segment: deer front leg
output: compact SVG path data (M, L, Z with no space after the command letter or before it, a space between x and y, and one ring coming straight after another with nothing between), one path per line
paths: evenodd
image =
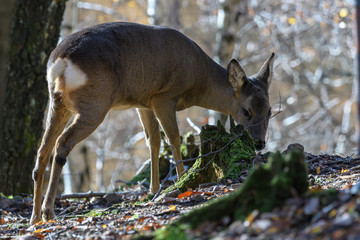
M34 190L34 194L32 215L30 219L30 224L35 224L41 220L41 202L42 198L43 178L46 167L48 165L50 156L52 152L55 142L58 137L62 132L71 116L71 113L66 109L62 102L57 100L61 96L55 95L54 98L50 99L50 103L49 107L46 127L39 150L37 155L36 162L35 166L33 170Z
M179 131L176 118L176 104L173 102L164 102L154 106L154 111L163 129L172 149L174 161L178 164L176 168L178 179L184 174L184 166L182 162L178 163L182 159L180 148L180 138Z
M146 137L146 141L150 151L151 163L151 170L150 193L154 193L158 192L159 188L159 159L160 141L160 137L159 124L157 120L153 111L151 110L137 109Z

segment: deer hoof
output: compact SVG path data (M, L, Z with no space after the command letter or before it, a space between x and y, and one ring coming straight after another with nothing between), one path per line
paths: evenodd
M54 219L55 215L54 211L49 209L46 209L42 211L43 213L42 212L42 217L44 221L48 221L52 219Z
M41 222L41 219L39 215L32 215L30 219L30 225L32 225L38 223L40 220Z

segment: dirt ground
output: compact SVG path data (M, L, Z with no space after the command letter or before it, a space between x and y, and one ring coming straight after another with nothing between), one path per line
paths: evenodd
M91 197L90 192L88 198L68 198L56 201L56 220L29 225L32 206L32 196L27 195L15 196L11 199L7 198L0 198L0 239L129 239L141 233L146 235L172 222L187 212L202 205L211 200L236 191L246 178L248 172L244 171L243 176L235 180L226 180L217 184L202 184L198 189L190 190L181 194L177 193L169 194L153 202L145 201L148 197L147 190L140 185L125 189L121 192L109 194L99 197ZM360 239L360 158L356 158L334 155L318 155L306 154L309 177L309 193L319 193L288 199L284 205L268 213L260 213L255 210L249 215L245 221L231 221L227 216L215 222L205 222L196 229L187 231L188 239L356 239ZM262 160L267 161L266 156L262 156ZM321 194L325 192L332 194Z

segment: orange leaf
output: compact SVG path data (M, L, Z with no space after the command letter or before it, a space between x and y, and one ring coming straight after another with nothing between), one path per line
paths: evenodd
M41 220L34 225L37 226L44 224L45 223Z
M0 224L3 225L5 224L5 222L4 218L1 218L0 220Z
M163 225L155 223L153 223L153 226L154 230L155 230L159 228L163 227Z
M258 213L256 210L252 212L247 216L246 221L247 223L246 224L247 226L251 226L256 217L257 217Z
M126 231L129 231L134 229L134 225L130 225L126 226Z
M187 191L178 195L178 199L187 198L185 197L190 197L191 196L193 192L191 191Z
M137 220L139 223L140 223L149 218L151 217L142 217Z
M143 226L141 230L144 231L148 231L153 230L153 226L151 225L145 225L147 226Z
M38 229L33 232L35 233L40 233L44 230L46 229Z
M205 192L202 194L207 195L209 196L214 194L211 192Z
M45 237L43 234L37 233L33 235L37 237L39 238L42 239Z
M316 173L319 174L320 174L321 170L320 165L318 168L317 166Z
M169 208L170 211L175 211L176 210L176 206L174 205L170 205Z

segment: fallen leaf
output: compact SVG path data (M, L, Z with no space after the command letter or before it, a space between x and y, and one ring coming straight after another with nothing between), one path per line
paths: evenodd
M142 222L147 219L151 218L149 217L142 217L137 220L137 221L141 223Z
M255 210L251 212L247 217L245 223L244 221L244 226L246 227L251 226L256 217L259 215L259 211L257 210Z
M144 226L140 229L143 231L149 231L153 230L153 226L151 225L148 225Z
M321 170L320 166L318 166L316 170L316 173L319 174L320 174Z
M288 22L291 26L292 25L296 23L296 18L292 17L288 18Z
M126 226L126 231L130 231L134 229L134 225L130 225Z
M84 218L83 217L79 217L75 220L80 223L84 221Z
M344 17L348 16L348 9L346 8L342 8L339 13L339 14L341 18L346 18Z
M334 209L330 211L329 215L331 218L335 216L336 216L337 212L337 211L338 210Z
M193 192L191 191L186 191L186 192L179 194L177 198L180 199L185 198L191 196Z
M169 208L170 211L175 211L176 210L176 206L174 205L170 205Z
M341 174L345 173L349 171L348 169L343 169L342 167Z
M210 196L214 194L215 193L209 192L204 192L201 194L205 195Z
M38 233L34 234L33 235L41 239L45 238L45 235Z
M276 227L272 226L266 229L266 233L273 234L279 232L279 229Z
M106 223L105 225L104 223L102 226L103 229L106 229L107 227Z
M316 234L321 232L322 230L322 228L320 227L315 227L311 229L310 232L312 234Z

